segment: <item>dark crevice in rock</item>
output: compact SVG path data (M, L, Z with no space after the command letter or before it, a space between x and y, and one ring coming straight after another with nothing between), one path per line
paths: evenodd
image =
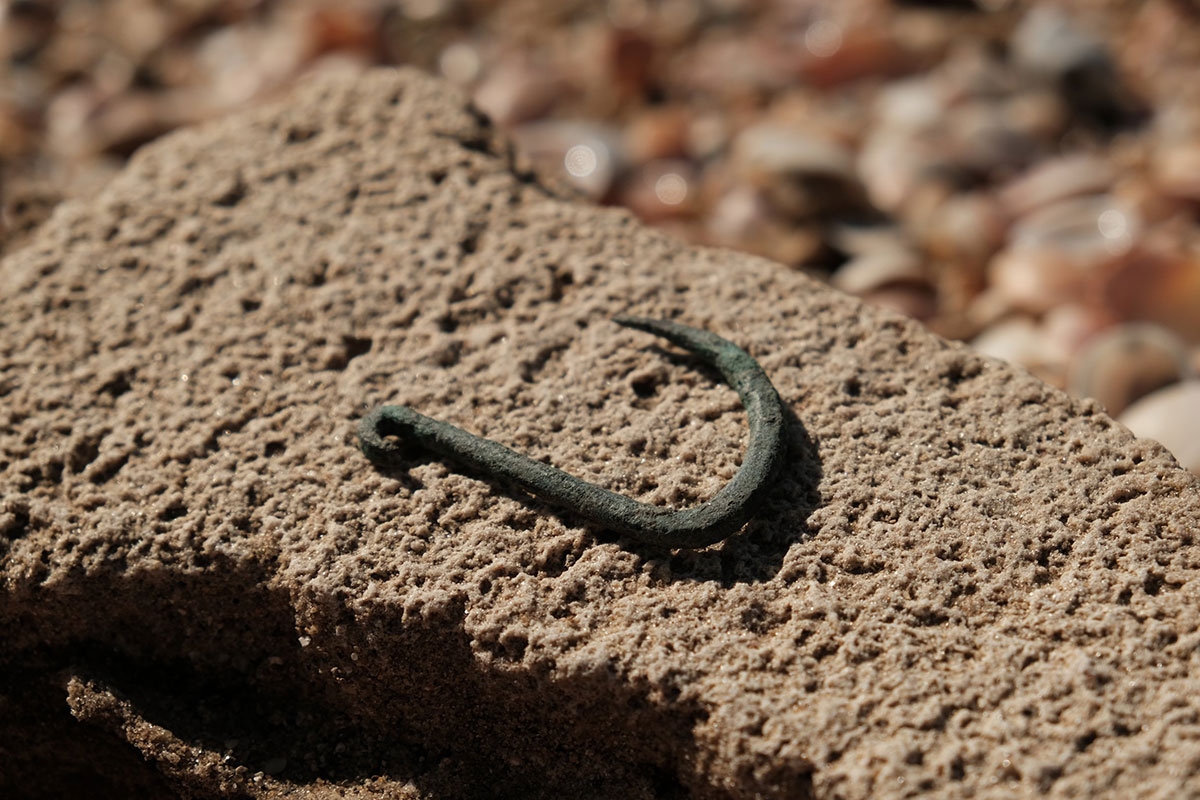
M123 800L134 797L150 800L177 800L180 794L171 781L145 762L139 753L106 732L81 724L71 715L64 688L53 672L32 665L19 670L0 669L0 757L5 764L0 771L0 796L25 800L59 800L63 798L94 798L98 800Z
M0 507L0 538L12 541L22 538L30 531L31 518L28 504L22 501L6 500Z
M100 456L100 442L107 431L101 431L95 433L79 436L71 447L66 459L66 463L74 473L78 474L82 472Z
M240 172L234 178L229 188L218 196L213 200L214 204L220 207L227 208L231 208L237 206L246 196L248 188Z
M188 507L180 503L172 503L161 511L158 518L162 521L167 522L184 517L188 512Z
M132 381L137 373L131 369L118 372L110 377L102 384L97 389L97 394L104 394L114 399L128 392L132 387Z

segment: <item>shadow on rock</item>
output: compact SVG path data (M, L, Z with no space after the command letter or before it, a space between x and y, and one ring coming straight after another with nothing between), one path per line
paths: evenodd
M13 796L28 796L21 787L40 786L46 796L73 796L84 785L97 797L169 796L162 778L196 798L286 796L301 786L312 797L343 796L329 786L353 787L349 796L375 796L375 790L436 799L486 797L676 798L725 795L696 780L700 753L696 730L708 717L700 706L623 678L606 667L554 677L514 656L477 653L464 629L465 599L455 595L437 609L415 614L391 603L353 611L332 595L299 599L273 586L263 565L227 562L195 575L110 574L62 582L44 600L78 630L62 641L21 654L0 672L0 702L19 711L0 725L0 745L18 742L41 730L35 749L10 762ZM321 634L306 641L295 632L298 615ZM788 778L789 791L810 786L804 769Z

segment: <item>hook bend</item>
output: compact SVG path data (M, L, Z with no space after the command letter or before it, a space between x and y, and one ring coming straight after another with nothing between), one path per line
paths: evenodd
M616 324L658 335L691 352L719 371L739 396L748 416L749 439L742 465L732 479L709 501L680 511L642 503L580 479L554 467L518 453L505 446L417 412L407 406L381 405L362 418L357 430L362 452L373 462L382 466L396 461L400 445L384 437L393 436L411 440L484 476L503 479L557 506L646 544L671 548L700 548L720 541L743 526L751 518L778 471L784 452L784 425L782 403L767 375L749 353L714 333L669 321L621 315L614 318Z

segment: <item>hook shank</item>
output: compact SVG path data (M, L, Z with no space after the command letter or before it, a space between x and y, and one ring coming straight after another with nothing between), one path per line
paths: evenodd
M719 335L673 322L621 315L613 320L623 326L656 334L693 353L719 371L738 394L748 414L749 440L742 464L735 476L712 499L688 509L674 510L642 503L582 480L563 471L520 454L503 445L419 413L405 406L383 404L362 418L357 429L361 450L372 462L385 465L396 460L399 445L383 437L393 434L411 440L482 475L504 479L551 503L646 544L675 548L699 548L721 541L748 521L774 478L784 454L782 401L764 371L748 353Z

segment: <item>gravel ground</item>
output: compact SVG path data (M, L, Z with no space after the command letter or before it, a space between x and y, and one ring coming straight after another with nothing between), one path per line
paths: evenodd
M397 2L256 2L245 0L18 2L0 10L0 194L4 250L14 249L63 197L88 196L141 145L181 125L205 121L273 96L313 70L360 70L376 64L417 64L470 90L476 104L511 135L520 156L549 181L572 186L602 203L622 205L684 239L758 253L925 322L932 330L1023 366L1053 385L1096 399L1137 433L1161 440L1187 466L1200 473L1200 190L1200 10L1187 1L1038 3L733 0L684 0L538 3L524 0L401 0Z

